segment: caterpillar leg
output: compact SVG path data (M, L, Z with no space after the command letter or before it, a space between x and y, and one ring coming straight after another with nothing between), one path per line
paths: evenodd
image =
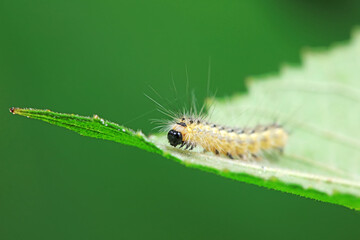
M235 159L234 158L229 152L226 154L227 156L228 157L231 159Z
M278 150L279 154L283 155L284 153L284 148L278 148Z

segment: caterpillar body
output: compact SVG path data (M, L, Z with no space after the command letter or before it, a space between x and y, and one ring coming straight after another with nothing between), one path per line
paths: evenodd
M169 124L167 137L170 145L176 147L180 145L180 149L185 146L185 150L191 150L195 147L200 146L206 151L209 151L217 155L225 155L231 159L240 159L244 160L253 159L260 159L261 154L268 151L275 150L282 152L288 138L288 134L281 126L276 123L264 126L258 126L251 129L247 128L241 129L222 126L206 122L204 118L185 115L174 119Z

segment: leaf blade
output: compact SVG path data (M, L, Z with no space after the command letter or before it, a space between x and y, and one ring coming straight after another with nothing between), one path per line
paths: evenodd
M219 99L214 103L213 122L231 123L229 115L238 121L238 125L245 125L249 122L254 122L266 119L270 120L274 117L271 111L277 108L279 118L285 121L294 128L294 134L292 134L284 156L280 156L278 161L248 162L233 161L226 158L202 153L197 151L191 153L173 148L168 146L166 137L162 135L146 137L140 132L136 132L114 123L106 121L96 116L92 118L69 114L64 114L43 110L14 108L10 109L12 113L40 120L75 131L82 135L109 140L124 144L135 146L148 151L153 152L191 167L214 173L228 178L317 200L341 205L360 211L360 142L356 136L360 135L358 124L360 120L360 87L357 78L357 70L360 66L360 33L355 33L353 39L350 44L337 46L329 51L320 53L309 53L304 56L303 67L284 67L279 75L263 77L252 81L247 95L234 96L226 101ZM291 114L291 105L304 101L307 108L299 110L301 117ZM239 109L244 106L249 110L251 118L247 118L240 114ZM257 95L264 96L264 104L260 106L255 100Z

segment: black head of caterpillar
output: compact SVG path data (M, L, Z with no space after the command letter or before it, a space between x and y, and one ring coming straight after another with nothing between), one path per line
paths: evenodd
M188 124L185 123L185 118L182 117L179 122L176 122L169 131L167 136L169 141L170 145L175 147L179 145L180 145L180 148L186 145L186 148L184 149L189 149L187 148L191 147L190 151L191 150L194 148L195 144L192 144L192 142L189 138L188 130L189 130ZM190 121L191 123L193 122L191 121Z
M168 132L167 138L168 136L168 140L170 144L170 145L176 147L178 145L183 143L182 135L181 132L176 131L172 129Z
M252 129L236 129L205 122L203 118L198 118L194 116L185 116L178 118L174 118L170 124L170 129L168 132L168 140L171 146L177 147L176 146L180 145L180 148L186 145L186 149L192 150L195 146L200 146L206 151L210 151L217 155L222 154L232 159L237 158L243 159L256 158L263 152L273 150L277 150L282 151L287 141L288 135L286 131L281 126L274 124L263 126L258 126Z

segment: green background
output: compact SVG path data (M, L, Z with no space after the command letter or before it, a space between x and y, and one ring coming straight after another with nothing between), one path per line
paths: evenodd
M199 102L205 98L209 56L212 62L211 86L221 98L244 90L244 78L251 76L276 72L283 63L300 64L300 51L307 47L328 47L331 43L349 39L352 28L360 23L360 1L269 1L265 0L245 1L215 0L201 1L81 1L77 0L47 1L0 0L0 7L0 239L240 239L259 238L326 239L357 238L360 234L360 213L338 206L319 202L234 181L194 169L190 169L156 155L123 145L79 136L72 132L40 122L10 115L8 107L23 107L46 108L56 111L87 115L98 114L102 117L150 133L154 126L149 119L164 117L154 111L155 105L144 96L151 86L163 96L171 97L171 73L182 95L182 89L186 81L185 64L188 68L191 89L195 89Z

